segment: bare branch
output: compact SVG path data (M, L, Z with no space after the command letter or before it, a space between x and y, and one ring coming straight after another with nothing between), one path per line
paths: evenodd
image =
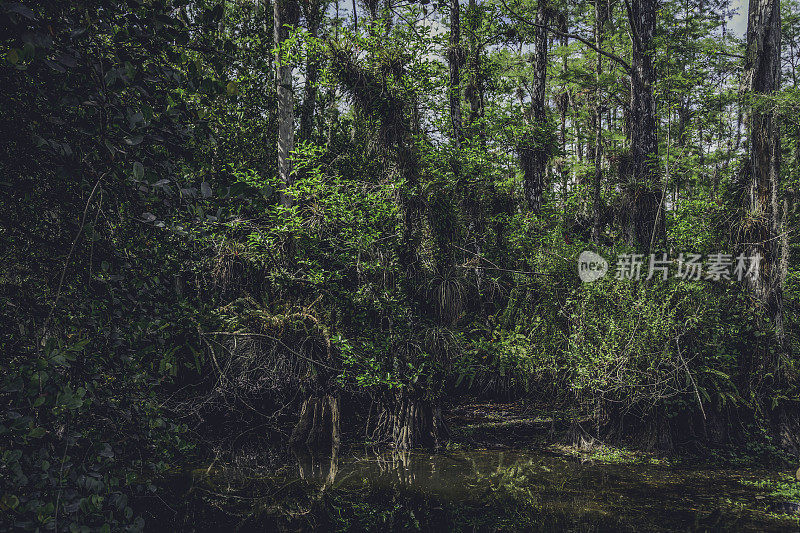
M589 40L579 35L572 33L564 32L548 26L535 23L527 20L522 16L514 11L507 5L506 0L501 0L505 8L519 21L527 25L534 27L541 28L554 34L562 37L571 38L579 41L598 53L616 62L623 67L629 73L631 69L630 64L620 57L612 53L600 49L593 43Z

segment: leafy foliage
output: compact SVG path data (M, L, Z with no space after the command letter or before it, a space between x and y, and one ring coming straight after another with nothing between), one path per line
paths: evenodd
M749 413L748 438L772 445L773 414L792 412L798 400L799 275L795 264L800 138L795 65L800 24L796 2L784 2L784 87L772 95L745 98L737 89L743 42L729 31L729 2L664 2L655 39L658 158L667 233L655 252L738 253L751 220L741 171L748 109L774 113L783 146L780 191L785 343L742 283L605 279L584 285L575 274L577 256L588 248L608 257L625 252L626 188L631 166L630 88L626 58L633 52L624 5L611 5L606 24L596 26L593 3L552 3L546 99L552 106L543 122L530 120L535 9L529 0L461 3L462 31L452 46L449 5L366 2L345 19L336 3L300 3L301 22L276 47L271 9L264 2L199 0L95 0L0 2L0 237L0 353L0 506L3 529L143 530L140 510L158 476L184 460L205 433L265 427L280 433L304 395L333 394L347 397L346 426L369 423L372 405L406 405L398 397L433 406L462 395L539 399L588 413L599 426L615 417L689 425L728 426L730 413ZM279 62L291 64L298 125L288 180L278 177L277 154L279 123L275 71ZM549 163L542 210L528 213L522 195L526 158L536 153ZM510 471L487 483L509 491L509 501L529 501ZM602 54L590 38L593 31L603 31ZM453 93L464 135L457 139ZM418 519L405 515L399 523L411 527Z

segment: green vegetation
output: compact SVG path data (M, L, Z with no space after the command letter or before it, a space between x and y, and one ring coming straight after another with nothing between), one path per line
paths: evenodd
M245 443L306 448L336 457L341 446L365 442L395 448L549 447L620 468L680 454L742 466L797 467L800 445L800 246L795 229L800 221L800 90L797 84L800 14L798 0L766 0L753 6L748 33L733 30L732 2L700 0L563 1L511 0L334 2L330 0L1 0L0 10L0 530L142 531L164 517L146 509L165 503L170 477L208 459L212 450L239 450ZM559 494L557 485L538 486L531 466L478 475L477 499L509 512L481 516L478 507L439 524L437 501L394 493L399 499L333 495L330 526L346 530L356 517L364 529L441 527L527 529L539 518L513 510ZM588 249L608 260L608 274L588 284L578 276L578 257ZM590 507L586 526L614 528L621 522ZM629 254L641 254L641 279L620 277ZM682 278L692 253L702 255L704 271L697 279ZM770 498L798 502L797 490L787 480ZM651 259L668 258L668 276L648 276ZM713 254L729 254L725 276L713 276ZM761 257L758 269L742 272L738 257ZM575 525L547 507L554 530Z
M761 471L696 468L674 468L644 463L602 464L534 450L459 450L446 453L402 452L373 453L353 449L333 463L300 466L301 478L293 460L280 465L267 476L261 470L241 464L212 469L200 468L164 489L165 495L179 494L171 512L180 515L179 523L202 519L220 529L235 526L247 529L320 529L332 531L375 530L469 531L499 528L514 530L601 530L606 531L745 530L774 531L792 530L798 519L771 512L770 486L754 481L768 475L771 484L777 477ZM336 472L335 480L329 484L329 466Z

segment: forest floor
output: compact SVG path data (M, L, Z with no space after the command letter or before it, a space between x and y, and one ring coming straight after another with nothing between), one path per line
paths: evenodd
M400 451L347 440L335 455L315 455L252 442L253 447L239 446L177 469L161 482L158 497L141 501L153 531L176 531L201 521L219 530L424 530L490 530L711 531L797 531L800 484L787 469L755 464L726 464L698 457L668 455L600 442L574 443L575 427L591 428L588 417L529 402L505 402L464 399L446 406L445 415L452 438L446 449Z
M652 451L640 450L614 446L586 436L592 425L592 419L584 414L555 409L548 405L539 405L524 401L504 402L476 400L469 400L449 406L445 414L451 434L450 448L473 447L496 449L535 448L558 455L569 455L585 461L596 461L610 463L636 463L667 464L671 458Z
M492 400L464 399L446 406L445 415L451 438L448 448L470 448L507 449L534 448L545 452L576 457L584 461L595 461L603 463L696 464L723 466L757 466L782 469L797 467L796 461L782 453L754 444L744 451L739 446L728 448L699 446L670 452L650 449L638 444L634 438L623 442L605 442L593 436L597 431L589 414L558 408L546 403L536 403L522 400L507 402Z
M489 446L508 446L513 447L553 438L558 433L562 433L567 430L573 417L566 413L555 411L542 406L536 406L521 401L505 403L486 401L472 400L450 406L445 415L454 441Z
M746 482L764 491L766 495L754 496L758 500L770 499L773 512L800 516L800 467L794 475L786 469L798 466L782 455L731 455L727 449L713 450L709 454L665 453L636 447L634 443L612 444L585 437L594 424L587 414L555 409L547 404L535 404L525 401L503 402L471 399L450 405L445 414L452 437L448 449L481 449L496 450L535 449L538 453L559 457L568 457L582 464L616 465L649 465L664 468L737 470L742 468L762 469L774 473L759 480Z

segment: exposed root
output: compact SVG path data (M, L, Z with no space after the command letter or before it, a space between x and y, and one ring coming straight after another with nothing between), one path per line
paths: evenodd
M448 431L439 405L431 402L415 399L409 395L400 393L390 401L384 402L373 433L373 439L385 442L390 442L395 448L403 450L419 447L441 447L448 436Z
M303 444L313 449L319 449L325 446L338 447L341 439L340 408L339 398L330 394L326 394L322 396L312 396L303 402L298 422L290 438L290 444L294 445Z
M774 419L774 431L777 445L782 450L795 456L800 457L800 413L797 408L796 404L792 405L788 402L783 402L777 407ZM798 469L798 476L800 476L800 469Z

